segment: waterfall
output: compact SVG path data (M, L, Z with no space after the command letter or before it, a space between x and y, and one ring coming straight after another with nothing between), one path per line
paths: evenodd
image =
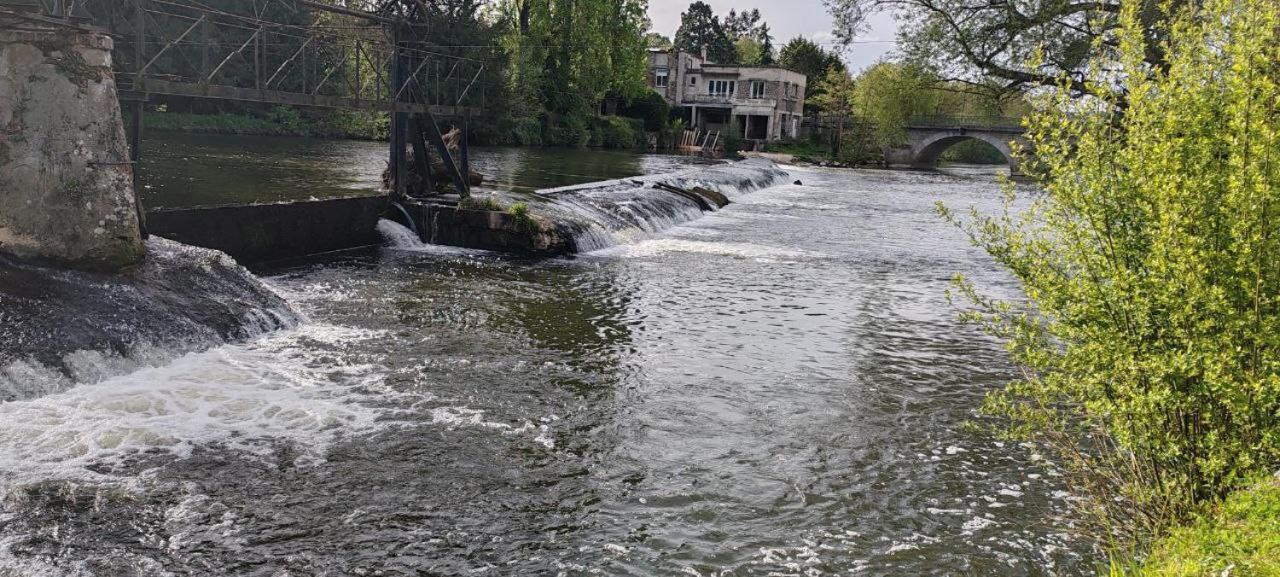
M658 182L687 190L700 187L719 192L730 198L786 182L788 173L766 159L752 159L736 163L690 169L674 173L614 180L537 191L547 202L538 205L537 210L552 218L572 238L576 253L589 252L645 237L701 216L703 212L693 200L654 187Z
M422 250L428 247L415 232L400 223L385 218L379 220L377 224L377 230L384 240L386 247L401 250Z
M33 398L68 389L78 384L94 383L146 367L160 366L181 355L227 343L247 340L271 331L296 325L301 319L285 299L225 254L154 237L146 241L147 257L141 265L115 275L42 267L0 257L0 348L0 402Z

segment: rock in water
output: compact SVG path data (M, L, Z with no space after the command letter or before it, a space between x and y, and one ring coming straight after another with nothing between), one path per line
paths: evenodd
M154 237L147 241L147 256L141 265L117 274L111 274L40 267L0 256L0 402L34 397L169 361L180 355L294 325L300 319L283 298L225 254Z

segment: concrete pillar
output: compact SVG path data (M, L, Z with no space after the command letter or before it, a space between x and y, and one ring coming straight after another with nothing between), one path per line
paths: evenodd
M19 29L0 29L0 247L0 251L23 258L95 270L115 270L137 263L144 255L133 186L129 152L111 67L112 39L103 32L62 26L28 24Z

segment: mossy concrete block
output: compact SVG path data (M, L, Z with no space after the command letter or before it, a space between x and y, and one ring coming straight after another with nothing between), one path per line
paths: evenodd
M0 30L0 251L23 258L94 270L117 270L138 263L145 254L138 223L126 137L111 69L111 38L104 33L61 27Z

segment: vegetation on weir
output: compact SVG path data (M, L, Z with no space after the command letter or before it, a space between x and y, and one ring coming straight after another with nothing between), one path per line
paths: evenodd
M1275 574L1275 564L1261 562L1275 548L1277 507L1274 481L1257 482L1280 467L1280 266L1280 84L1280 5L1265 0L1208 0L1190 5L1166 4L1156 18L1167 28L1152 36L1147 2L1124 2L1110 43L1097 42L1084 78L1068 76L1037 100L1027 133L1036 153L1024 163L1044 189L1025 198L1009 183L1004 213L988 215L939 209L1018 279L1026 301L994 301L962 278L957 280L957 293L974 307L965 315L1007 341L1012 357L1025 368L1026 378L989 397L986 410L1011 419L1011 433L1052 447L1075 487L1086 493L1081 509L1120 553L1149 546L1151 538L1163 535L1142 575ZM1162 66L1149 65L1153 52L1165 55Z

